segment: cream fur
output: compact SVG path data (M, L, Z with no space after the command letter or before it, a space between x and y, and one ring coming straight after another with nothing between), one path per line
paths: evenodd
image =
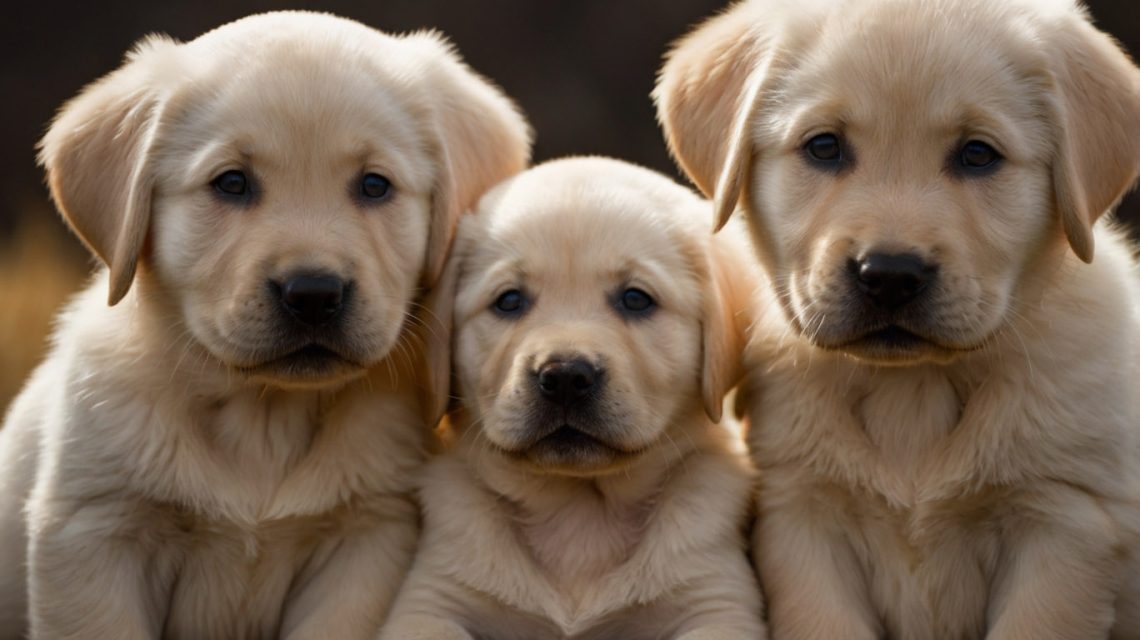
M1134 182L1140 169L1140 72L1109 38L1093 28L1080 8L1067 0L991 2L979 0L843 0L832 2L757 0L737 4L684 39L669 56L655 94L670 147L701 189L717 198L721 219L742 208L771 287L756 296L761 313L749 351L749 445L762 477L753 547L775 639L1140 639L1140 352L1140 299L1132 256L1122 234L1096 222ZM925 338L920 346L878 349L862 346L845 263L869 251L909 252L939 265L938 278L913 326ZM805 143L823 131L838 134L851 161L834 174L807 162ZM973 138L993 145L1004 159L991 173L967 175L953 164L961 145Z
M431 33L392 37L344 19L310 13L273 13L233 22L184 45L158 37L142 42L120 69L92 85L64 107L41 144L56 204L80 237L107 265L59 318L52 351L11 408L0 439L0 638L46 638L374 638L413 555L419 528L412 492L437 402L414 328L425 323L414 302L438 277L459 215L486 187L524 168L530 148L526 123L500 91L471 72L441 38ZM313 334L340 355L327 366L305 368L278 359L301 344L288 337L269 283L299 270L331 272L352 283L351 297L335 327ZM257 185L249 201L222 198L211 185L216 175L240 168ZM380 203L359 197L361 176L370 171L389 177L395 194Z
M687 640L762 637L761 599L742 547L752 477L739 440L705 414L719 414L725 390L736 381L743 329L749 321L740 307L756 276L743 251L710 258L706 203L660 175L612 160L582 157L546 163L504 183L484 197L474 215L463 220L448 277L456 281L457 298L434 307L456 322L453 344L461 407L451 415L455 435L448 451L428 466L421 494L425 509L425 532L415 564L381 637L393 640L487 637L499 640L683 638ZM551 462L517 440L542 422L533 373L548 357L571 358L577 354L603 364L606 386L595 411L613 445L634 453L607 458L594 454ZM660 305L646 318L622 318L611 297L631 285L647 291ZM489 308L509 288L521 288L534 302L519 318L502 318ZM724 381L717 390L701 383L710 377Z

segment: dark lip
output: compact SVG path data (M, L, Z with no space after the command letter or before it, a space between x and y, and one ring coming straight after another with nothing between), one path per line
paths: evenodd
M318 344L312 343L307 345L278 358L274 359L272 362L311 361L319 361L332 359L341 360L345 359L340 354L333 350Z
M605 451L620 457L634 456L643 452L646 448L628 449L613 445L583 429L564 423L533 442L517 447L508 448L498 447L506 453L515 457L525 457L534 452L544 450L550 450L568 452L590 452Z
M613 449L615 448L587 432L566 424L561 426L531 445L532 448L540 446L564 449L581 449L600 448Z
M896 325L889 325L884 328L867 333L845 344L863 344L871 346L894 349L908 349L925 345L938 346L931 341L915 333Z
M353 367L361 367L360 364L344 356L332 349L316 343L311 343L302 347L252 366L242 368L248 372L271 371L291 376L306 377L315 377Z

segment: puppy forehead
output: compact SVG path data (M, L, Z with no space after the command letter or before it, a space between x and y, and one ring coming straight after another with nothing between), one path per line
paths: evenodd
M519 277L546 286L577 287L615 286L619 279L640 277L676 291L695 291L701 274L702 238L710 234L711 212L708 205L682 187L655 173L646 184L643 168L627 174L627 165L609 161L594 166L584 160L553 163L555 171L542 165L496 189L483 200L475 216L464 222L461 232L471 249L465 270L483 277Z
M707 233L711 227L711 205L663 175L629 163L602 157L572 157L541 164L500 184L483 197L477 207L479 223L493 235L524 226L526 221L536 218L547 220L560 218L573 227L584 228L599 224L606 224L621 228L630 228L641 225L666 231L694 234Z
M177 144L191 146L196 153L238 154L261 162L313 166L347 163L382 165L413 190L427 190L432 180L429 158L431 116L424 87L418 86L413 76L404 72L401 56L410 54L395 40L356 24L371 45L379 45L389 65L378 63L379 51L361 52L359 39L338 39L320 29L308 34L286 32L266 37L260 28L252 31L263 36L243 41L219 30L188 44L188 57L201 56L191 67L189 82L173 102ZM250 30L243 20L233 25L240 34ZM331 19L337 27L340 21L328 16L314 16Z
M795 96L832 119L854 128L881 129L897 132L912 128L954 135L965 129L990 130L1000 136L1040 118L1044 91L1048 85L1047 62L1037 39L1032 12L1015 1L1007 3L881 0L845 3L824 24L815 45L789 77L788 96Z
M539 207L512 219L509 224L495 226L491 231L491 249L508 252L500 257L509 259L530 276L555 281L561 274L575 280L588 273L618 275L639 270L659 268L674 271L686 264L686 258L677 239L651 217L637 215L631 211L597 207L598 203L583 202L554 207Z

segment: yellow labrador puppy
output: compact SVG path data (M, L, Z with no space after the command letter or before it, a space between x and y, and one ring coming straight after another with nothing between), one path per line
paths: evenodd
M458 283L454 311L442 285L434 309L455 322L454 361L462 407L452 414L455 430L451 450L428 465L422 496L426 512L425 531L416 562L381 637L390 640L484 638L500 640L699 638L762 638L761 599L744 550L743 524L748 513L751 477L742 444L717 424L725 391L736 381L746 317L734 314L735 302L749 297L747 252L734 266L709 259L708 203L659 174L607 158L572 158L544 164L504 183L482 199L474 216L464 218L447 277ZM447 368L447 344L437 345L436 366Z
M753 551L768 602L774 639L1140 639L1140 299L1129 250L1120 234L1095 223L1134 182L1140 169L1140 72L1109 37L1094 28L1081 8L1068 0L757 0L736 5L687 36L666 61L656 93L660 118L675 156L704 193L714 195L721 222L739 205L747 214L759 259L771 281L772 310L755 326L750 445L762 479Z
M120 69L91 85L64 107L42 142L41 155L56 203L74 231L107 266L63 313L52 352L10 410L0 442L0 637L69 638L361 638L375 635L412 556L418 522L410 489L434 415L417 377L415 299L439 277L458 215L489 186L526 166L529 128L508 99L463 64L448 44L432 33L393 38L350 21L319 14L277 12L236 21L183 45L157 36L140 43Z

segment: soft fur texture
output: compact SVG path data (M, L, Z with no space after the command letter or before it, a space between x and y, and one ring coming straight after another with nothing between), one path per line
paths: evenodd
M698 28L668 56L655 94L669 146L694 181L715 203L721 221L742 207L772 289L756 298L764 315L754 328L748 401L752 425L749 442L762 479L753 554L767 599L775 639L1140 639L1140 432L1138 351L1140 300L1130 251L1121 235L1096 222L1133 184L1140 169L1140 71L1069 0L758 0L736 5ZM890 314L868 309L849 264L873 252L907 253L938 269L920 301ZM960 154L971 139L990 144L1004 158L984 172L966 169ZM826 132L838 136L845 158L826 167L808 157L808 141Z
M108 266L60 317L53 350L10 410L0 442L0 638L48 638L374 638L411 559L418 532L411 487L437 407L415 338L417 296L438 278L460 213L490 186L527 165L529 128L500 91L471 72L439 36L427 33L393 37L330 15L280 12L245 18L183 45L158 36L140 43L121 68L93 84L65 106L42 142L42 157L56 203L77 234ZM335 324L301 330L284 314L273 285L298 272L332 273L350 284ZM211 183L228 170L243 170L252 184L248 197L225 196ZM370 200L361 195L363 174L387 176L393 186L386 197ZM289 355L308 345L321 345L316 355Z
M438 295L457 285L457 299L438 298L433 306L442 319L455 318L454 361L461 405L452 415L454 438L449 451L429 465L424 483L425 532L415 565L381 637L393 640L483 638L533 640L562 638L629 639L671 638L732 640L762 637L761 598L744 550L744 522L748 513L751 475L738 434L716 424L725 390L737 380L747 316L737 313L759 274L749 267L746 248L711 255L708 204L661 175L609 159L577 158L547 163L508 181L485 196L473 216L464 218L445 282ZM538 375L545 365L583 359L602 369L602 387L581 403L562 409L543 399ZM657 304L644 316L621 310L620 295L631 287L647 292ZM527 300L514 316L494 310L497 299L515 289ZM592 436L596 441L551 443L566 424Z

